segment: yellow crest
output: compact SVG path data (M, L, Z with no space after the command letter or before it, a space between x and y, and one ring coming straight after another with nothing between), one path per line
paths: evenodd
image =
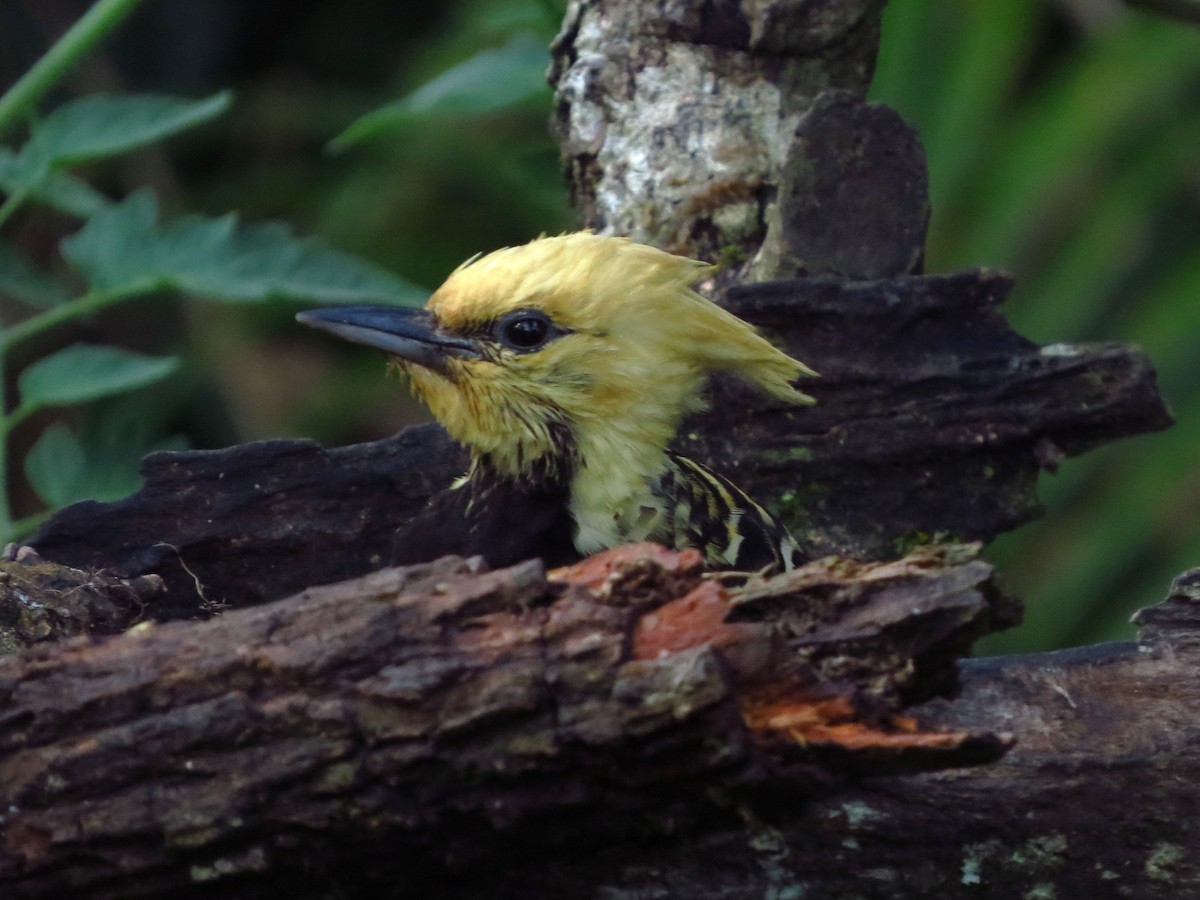
M584 232L539 239L525 245L499 250L464 264L433 294L427 305L443 332L478 339L488 350L481 359L453 360L451 379L417 366L409 366L417 390L456 438L516 469L555 449L552 433L556 427L568 427L588 466L587 448L628 456L633 465L660 454L686 412L699 407L699 389L706 371L727 371L791 404L814 402L791 383L813 371L773 346L746 323L694 291L690 285L714 270L708 265L619 238ZM513 352L493 342L492 326L524 309L545 315L555 328L554 338L531 352Z

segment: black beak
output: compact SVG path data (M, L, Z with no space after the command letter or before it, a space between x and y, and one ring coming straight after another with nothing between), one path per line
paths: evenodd
M332 333L346 340L383 350L397 357L447 375L447 359L452 358L476 358L480 356L478 346L471 340L441 332L431 313L423 309L394 306L370 305L325 308L301 312L296 315L297 321L315 328Z

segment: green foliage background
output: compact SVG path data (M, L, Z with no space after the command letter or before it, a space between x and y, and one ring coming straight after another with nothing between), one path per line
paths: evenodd
M1161 598L1172 574L1200 562L1200 366L1195 347L1200 331L1200 30L1099 0L1058 4L1031 0L893 0L888 9L873 98L892 104L918 127L928 151L933 199L927 268L936 272L980 264L1007 269L1019 279L1008 311L1019 330L1038 341L1135 339L1150 351L1179 425L1069 462L1041 485L1049 516L999 541L990 553L1029 608L1027 625L990 643L991 650L1049 647L1124 635L1129 611ZM417 6L377 0L335 5L312 0L247 4L231 0L147 0L105 51L78 70L57 99L106 89L171 91L199 98L232 87L236 100L226 117L169 145L86 168L89 181L117 200L151 184L168 216L238 213L249 223L277 218L428 288L475 251L569 228L572 222L547 126L551 92L538 80L563 4L560 0L465 0ZM119 345L146 353L177 352L183 364L150 387L68 412L65 420L93 450L82 480L103 494L130 485L132 453L176 435L204 447L269 436L304 435L339 443L384 435L424 414L383 373L379 360L298 329L287 306L223 307L151 299L82 324L17 363L23 367L66 341ZM12 83L85 3L8 0L0 9L0 83ZM52 271L63 266L51 249L67 230L59 213L34 210L14 218L7 238L28 258ZM15 434L19 456L47 422L33 415ZM17 504L36 511L39 501L26 492Z
M1129 635L1128 614L1163 597L1173 575L1200 562L1200 226L1200 29L1107 3L1060 5L1024 0L957 2L907 0L889 5L873 97L893 105L918 127L927 149L933 210L927 264L932 272L980 264L1006 269L1018 277L1007 312L1017 329L1038 342L1132 340L1148 350L1178 424L1164 433L1136 438L1065 463L1056 475L1042 475L1040 491L1048 516L998 540L990 553L1028 608L1024 627L989 641L988 649L1060 646Z

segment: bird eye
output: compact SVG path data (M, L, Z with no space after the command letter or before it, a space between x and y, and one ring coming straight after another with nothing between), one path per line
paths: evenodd
M550 337L554 329L548 317L539 311L521 310L502 317L495 326L493 336L502 345L516 351L530 351L540 348Z

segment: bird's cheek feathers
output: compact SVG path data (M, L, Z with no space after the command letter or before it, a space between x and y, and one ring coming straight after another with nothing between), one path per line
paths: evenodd
M452 365L457 371L447 378L417 366L409 367L414 390L429 407L434 416L456 440L487 452L493 452L509 444L540 444L549 440L547 427L556 415L555 408L528 377L508 366L485 360L453 360ZM523 452L536 456L542 447L525 446Z
M559 339L536 353L518 355L508 354L501 360L456 358L448 360L444 375L415 365L408 365L414 389L435 416L456 439L479 447L504 440L499 432L510 435L526 427L540 433L548 423L611 423L612 417L626 417L636 407L643 417L655 418L660 405L678 407L684 394L695 389L698 377L692 368L676 360L659 358L652 360L594 336L575 334Z

